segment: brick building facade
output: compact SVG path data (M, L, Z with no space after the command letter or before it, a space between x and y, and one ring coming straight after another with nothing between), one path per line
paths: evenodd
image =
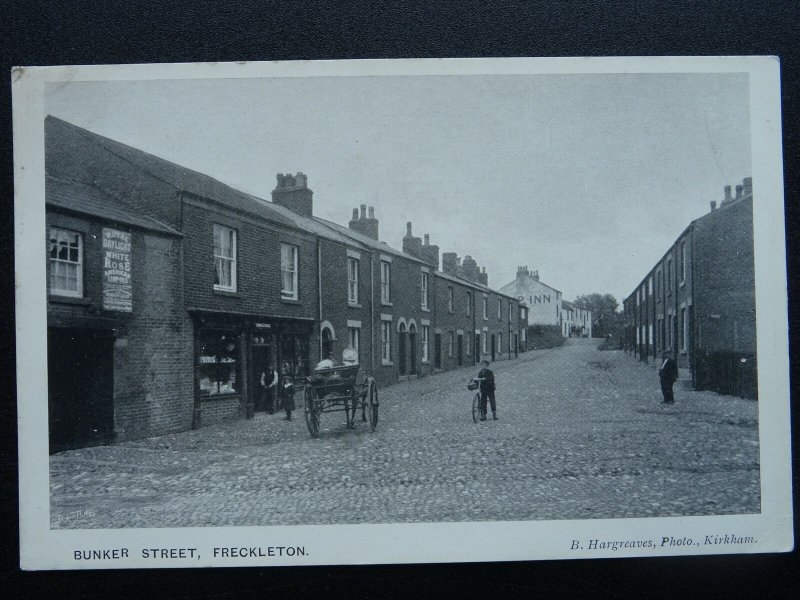
M625 318L625 344L627 349L641 360L657 359L664 351L673 352L680 368L690 371L694 387L752 397L756 397L755 283L753 245L753 203L752 178L745 178L742 184L736 186L736 196L731 195L731 186L725 186L725 195L719 206L712 200L710 212L691 223L623 303Z
M345 348L356 349L359 362L382 385L476 363L481 358L506 359L517 355L527 322L518 300L488 288L486 274L467 256L461 272L439 271L439 248L413 238L403 252L381 242L374 207L357 209L347 227L315 217L313 193L304 174L278 174L271 202L236 190L212 178L48 116L46 123L48 233L54 252L71 253L70 243L81 245L82 261L78 266L51 266L64 283L63 269L86 282L78 297L66 300L50 294L51 353L58 355L70 345L60 330L85 328L83 346L105 349L85 356L86 367L104 373L103 389L85 389L82 396L105 407L93 426L97 435L69 433L58 419L70 411L51 408L51 429L76 444L103 443L188 429L232 418L246 418L269 407L261 382L277 374L293 378L306 377L322 357L340 361ZM130 247L132 310L127 314L97 310L100 251L95 240L102 240L105 223ZM58 386L51 384L51 404L77 407L79 392L59 398ZM62 374L70 365L61 364L52 374Z

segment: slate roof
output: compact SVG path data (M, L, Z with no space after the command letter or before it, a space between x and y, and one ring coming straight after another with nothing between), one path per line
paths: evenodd
M48 135L62 136L79 135L98 147L121 158L135 167L149 174L179 192L183 191L227 205L237 210L253 214L287 226L293 226L294 222L273 209L273 203L257 199L251 195L236 189L209 176L179 165L141 150L99 135L50 115L46 119L46 126Z
M94 187L83 183L47 176L46 181L46 204L63 209L83 214L96 216L112 222L172 235L183 235L176 230L147 216L135 212L119 202L109 195Z
M404 258L422 265L427 265L427 263L419 259L394 248L385 243L376 240L352 229L318 217L313 217L317 222L335 231L340 234L352 239L367 247L380 252Z

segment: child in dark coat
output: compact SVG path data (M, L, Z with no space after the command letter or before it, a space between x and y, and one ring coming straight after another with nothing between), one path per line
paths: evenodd
M490 404L493 414L493 419L498 420L496 409L495 390L495 383L494 374L489 368L489 362L485 360L481 362L481 369L478 375L480 382L480 402L481 420L485 422L487 413L487 398Z

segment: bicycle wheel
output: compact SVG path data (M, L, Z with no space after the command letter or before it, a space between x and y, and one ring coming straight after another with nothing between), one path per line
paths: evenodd
M472 405L472 417L474 422L477 423L480 417L480 394L476 393L473 398Z

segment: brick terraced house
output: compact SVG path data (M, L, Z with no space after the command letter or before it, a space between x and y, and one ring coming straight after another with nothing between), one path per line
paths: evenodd
M753 202L752 179L748 177L736 189L735 197L731 192L731 186L725 186L723 199L718 208L716 200L710 203L710 212L692 222L683 232L623 303L625 319L625 347L642 361L657 360L663 351L673 352L681 369L689 372L695 389L710 389L723 393L755 398L757 394L755 284L753 241Z
M439 268L438 247L414 242L402 252L380 241L374 207L355 209L348 228L319 218L313 213L313 193L304 174L279 174L270 201L241 192L210 177L48 116L46 124L49 386L51 451L183 431L234 418L247 418L266 408L260 377L271 370L303 378L322 357L340 361L343 349L354 348L360 364L382 385L476 363L482 357L498 360L518 355L527 325L526 312L517 300L489 289L484 273L466 257L467 272Z

